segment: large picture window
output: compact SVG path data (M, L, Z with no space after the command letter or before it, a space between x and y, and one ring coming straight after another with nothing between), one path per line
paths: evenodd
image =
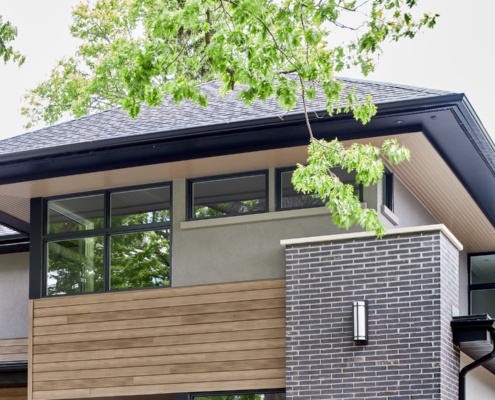
M170 286L170 262L171 194L169 185L115 190L66 198L46 199L44 239L45 277L44 294L49 296L98 292L113 290L166 286Z
M254 172L247 174L230 176L207 178L189 181L188 196L189 196L188 219L197 219L267 212L267 194L268 190L267 185L267 176L266 172Z
M495 254L479 254L470 256L469 273L470 280L469 285L470 311L471 314L487 314L494 319L495 316Z

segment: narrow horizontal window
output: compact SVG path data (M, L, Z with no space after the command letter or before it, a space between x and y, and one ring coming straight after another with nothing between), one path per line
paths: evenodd
M149 188L111 193L111 226L127 226L156 223L165 222L170 221L170 187Z
M189 195L190 199L189 216L190 219L196 219L236 215L264 212L267 212L267 177L266 173L257 173L257 174L198 180L189 182Z
M289 170L287 171L280 171L279 176L279 209L283 210L300 208L319 207L323 206L324 204L321 199L312 195L300 193L296 191L292 183L293 170Z
M294 168L278 170L277 177L277 210L283 210L307 208L324 206L324 202L319 198L313 195L301 193L296 191L292 183L292 177L294 170ZM353 185L354 193L360 201L363 201L362 192L362 185L356 184L353 175L339 169L333 171L343 183Z

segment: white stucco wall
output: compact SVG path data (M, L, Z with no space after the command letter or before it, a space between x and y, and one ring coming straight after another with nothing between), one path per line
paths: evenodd
M29 265L29 253L15 253L11 254L0 255L0 339L15 338L24 338L28 336L28 291L29 283L28 279Z

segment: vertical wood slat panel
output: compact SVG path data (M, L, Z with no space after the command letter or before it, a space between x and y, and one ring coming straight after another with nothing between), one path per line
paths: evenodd
M285 280L269 280L188 287L146 290L40 299L34 301L30 329L32 350L29 377L32 400L66 399L119 396L123 394L162 394L180 392L283 388L285 384Z

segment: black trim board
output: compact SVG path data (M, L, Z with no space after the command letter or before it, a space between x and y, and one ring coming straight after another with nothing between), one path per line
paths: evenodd
M27 377L27 373L28 367L27 362L17 362L15 363L0 363L0 387L26 387L28 382Z
M24 235L29 235L30 229L30 224L0 210L0 224L1 224Z
M308 133L301 115L289 115L283 120L271 118L169 132L161 132L59 147L22 153L15 161L11 156L0 157L0 179L4 184L147 165L207 157L304 145L308 143ZM343 114L332 117L312 117L312 124L315 136L331 139L351 140L422 131L446 162L490 221L495 227L495 151L492 143L463 95L454 94L378 105L379 113L365 126L353 120L351 115Z
M262 119L229 124L156 133L43 149L0 156L0 181L4 184L129 167L235 153L304 145L309 142L309 135L302 115L290 115L283 119L277 118ZM425 113L436 112L452 105L441 104L441 99L451 100L459 96L445 96L443 97L379 105L380 112L365 126L354 120L351 114L342 114L331 117L325 116L312 116L312 127L316 137L336 138L347 140L420 131L424 123Z

